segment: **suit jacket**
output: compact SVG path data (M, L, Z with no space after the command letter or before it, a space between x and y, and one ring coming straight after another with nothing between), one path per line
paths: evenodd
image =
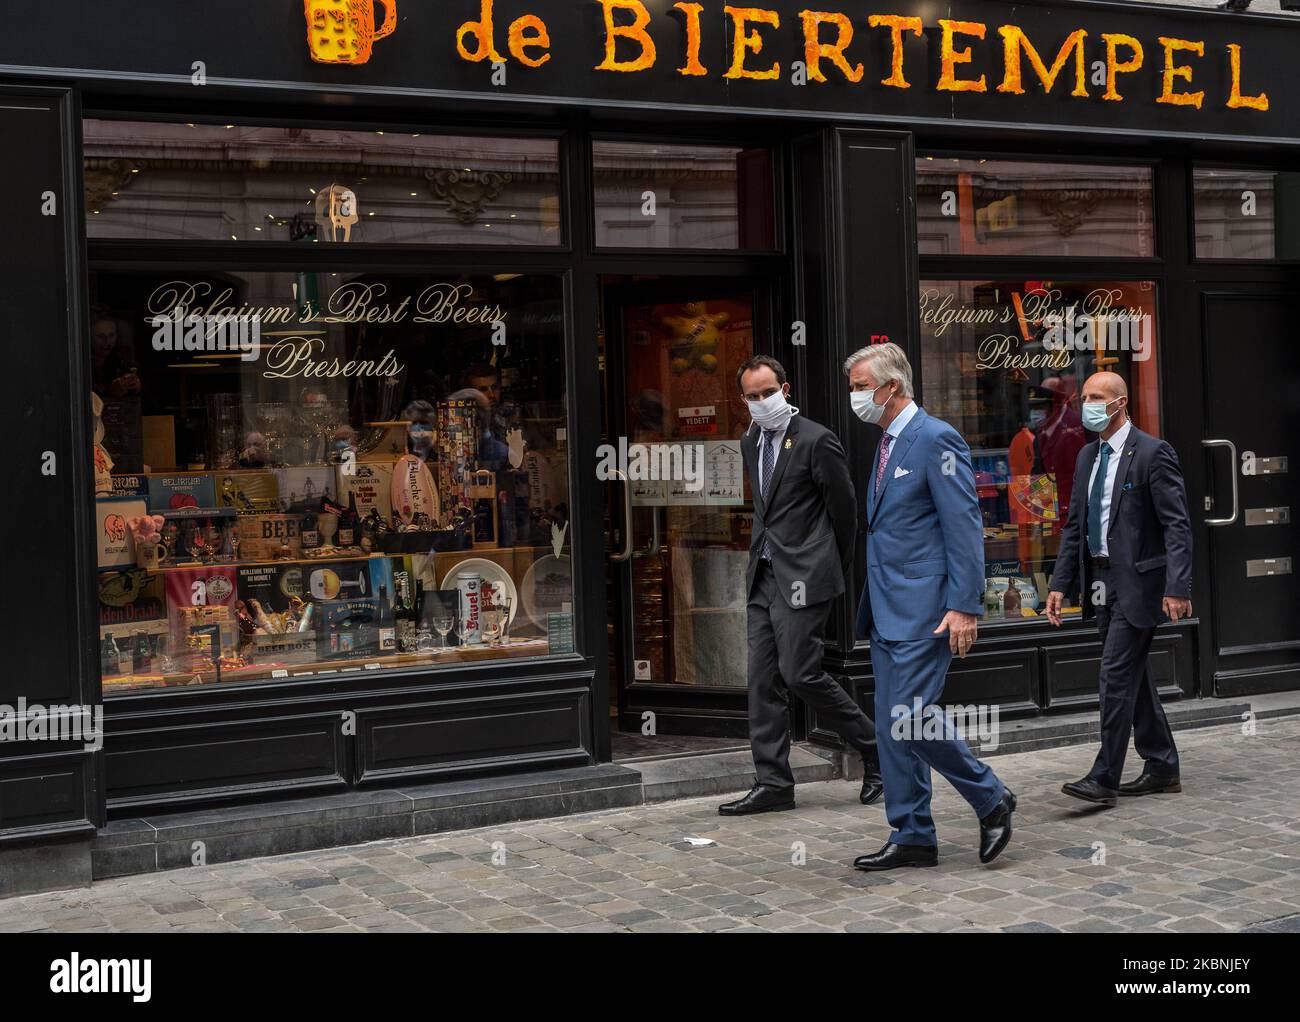
M1154 628L1165 620L1162 607L1163 596L1191 599L1192 580L1192 534L1183 477L1176 454L1168 443L1146 434L1133 425L1116 469L1107 533L1108 548L1116 599L1127 621L1138 627ZM1094 615L1091 557L1087 544L1089 479L1100 449L1099 437L1079 451L1074 478L1073 493L1050 588L1071 597L1081 594L1084 618Z
M764 539L768 542L775 579L787 605L793 608L813 606L836 597L845 592L845 577L854 550L857 504L845 453L833 432L801 415L793 415L778 449L765 500L760 491L758 461L761 430L753 425L741 438L741 448L753 495L755 511L747 576L747 593L752 593Z
M948 423L930 416L920 406L892 447L879 492L874 486L881 453L878 444L868 484L867 545L867 577L858 606L857 629L859 637L869 637L873 627L886 640L903 642L937 637L933 633L949 609L981 616L983 609L984 573L983 525L968 445Z

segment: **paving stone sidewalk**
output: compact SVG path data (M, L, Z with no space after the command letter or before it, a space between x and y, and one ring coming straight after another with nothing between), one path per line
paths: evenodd
M853 782L837 781L800 786L797 810L728 821L717 816L715 797L423 837L402 839L100 882L91 888L0 901L0 932L273 931L295 932L396 931L696 932L701 931L1154 931L1300 930L1300 718L1261 720L1253 737L1235 726L1179 733L1184 794L1122 800L1113 810L1090 807L1059 794L1060 783L1084 775L1096 750L1087 745L994 758L992 765L1019 796L1014 842L991 868L977 863L977 821L948 784L936 777L935 816L940 835L940 867L869 875L850 869L855 855L876 850L888 834L882 806L860 807Z

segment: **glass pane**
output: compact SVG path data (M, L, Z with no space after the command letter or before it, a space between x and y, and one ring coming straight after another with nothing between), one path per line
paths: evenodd
M106 690L258 680L572 652L573 634L561 277L555 275L437 276L310 272L92 273L92 382L97 419L95 458L101 665Z
M623 311L628 442L653 455L681 455L680 461L660 461L668 470L643 479L631 468L634 548L632 579L634 681L745 688L746 682L746 576L753 510L747 494L739 440L750 421L734 379L738 366L754 353L753 296L746 294L627 306Z
M85 120L85 200L88 235L93 239L288 241L307 243L377 243L554 245L560 242L558 144L552 140L434 135L374 131L96 120Z
M1095 437L1082 427L1079 393L1089 374L1104 369L1120 373L1128 383L1132 416L1139 429L1160 435L1156 320L1157 292L1154 282L934 281L921 283L922 404L959 431L971 448L984 523L986 570L986 618L1037 617L1045 604L1064 522L1073 498L1074 469L1080 449Z
M1300 259L1300 173L1275 172L1266 170L1197 168L1193 171L1196 236L1196 257L1201 259Z
M1064 257L1150 257L1154 255L1152 170L1148 167L1120 166L924 157L917 161L918 248L923 255L1026 255Z
M597 246L647 248L770 249L775 246L772 162L770 150L716 146L663 145L596 140L593 145L595 202L596 207L595 236Z

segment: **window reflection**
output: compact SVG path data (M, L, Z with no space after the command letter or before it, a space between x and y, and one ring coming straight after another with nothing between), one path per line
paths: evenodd
M1196 257L1202 259L1300 259L1300 174L1247 169L1196 168L1193 173L1196 243Z
M92 239L266 241L336 244L354 243L499 244L551 245L560 243L558 145L552 140L435 135L400 132L123 121L87 119L84 126L87 233Z
M922 255L1000 255L1148 257L1155 255L1152 210L1152 172L1149 167L1009 161L929 156L917 160L918 240Z
M774 247L774 209L771 152L766 149L744 149L735 147L652 144L598 140L592 144L596 215L596 242L597 246L644 248L770 249Z

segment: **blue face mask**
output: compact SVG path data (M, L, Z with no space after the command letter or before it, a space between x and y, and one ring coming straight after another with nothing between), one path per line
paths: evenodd
M1102 432L1108 425L1114 413L1107 413L1107 407L1111 402L1099 402L1085 402L1082 407L1082 422L1085 428L1093 432Z

